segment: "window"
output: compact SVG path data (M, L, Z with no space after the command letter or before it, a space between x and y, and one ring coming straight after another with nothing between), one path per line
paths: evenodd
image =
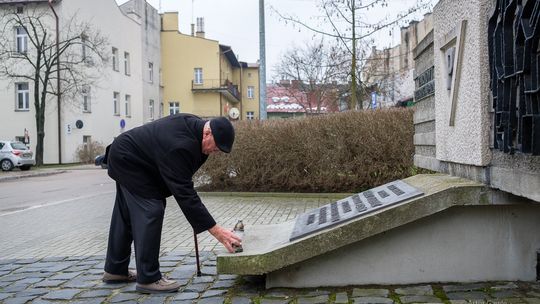
M159 118L161 118L163 117L164 110L164 106L163 102L160 102L159 109L159 114L158 112Z
M252 74L250 73L248 73L248 78L251 78L252 76Z
M125 116L127 117L131 117L131 96L129 95L125 95Z
M247 96L249 99L253 99L254 97L254 86L248 86L247 91Z
M118 49L113 47L112 50L112 58L113 70L115 71L119 71L119 66Z
M85 62L87 58L86 50L87 46L87 39L86 35L82 34L81 37L81 52L82 58Z
M16 49L17 53L27 53L28 49L28 35L26 31L23 26L19 26L17 27L16 28Z
M194 71L194 84L203 84L203 73L202 68L195 68Z
M154 120L154 100L150 99L149 104L149 114L150 114L149 116L151 121Z
M174 115L180 112L179 106L179 102L170 102L169 105L169 115Z
M3 148L5 144L0 142L0 150L3 149Z
M252 111L248 111L246 114L246 118L249 120L253 120L254 118L254 112Z
M82 108L83 112L87 112L87 113L91 112L91 101L90 88L89 86L85 86L82 90Z
M149 81L151 83L153 83L154 74L153 71L153 64L154 63L150 62L148 64Z
M124 61L125 75L130 75L130 54L128 52L124 52Z
M23 14L24 12L24 8L22 6L18 6L16 10L17 14Z
M91 136L87 135L83 135L83 146L85 151L88 151L89 145L91 145L91 140L92 142Z
M26 81L25 83L16 83L16 106L16 110L19 111L29 111L29 85Z
M113 97L114 115L119 116L120 114L120 107L119 100L120 94L117 92L113 92Z

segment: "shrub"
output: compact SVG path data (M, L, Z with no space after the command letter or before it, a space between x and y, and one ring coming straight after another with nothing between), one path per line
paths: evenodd
M89 141L88 143L79 145L75 153L80 163L94 163L94 161L95 157L99 155L104 154L105 148L105 147L101 142L97 141Z
M200 187L201 190L238 191L334 192L357 192L411 175L413 166L413 136L412 109L384 109L374 111L350 112L298 119L257 121L242 121L235 124L236 138L232 153L211 156L199 172L199 176L207 176L211 182Z

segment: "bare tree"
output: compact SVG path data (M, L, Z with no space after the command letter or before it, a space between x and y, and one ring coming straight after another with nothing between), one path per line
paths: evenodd
M50 95L62 97L62 105L67 104L75 105L81 93L91 86L96 84L107 61L108 40L101 33L75 15L63 22L60 32L57 51L54 18L46 6L36 4L25 6L24 13L18 13L17 8L10 6L3 6L0 18L0 50L0 77L8 79L13 83L22 81L26 81L33 85L33 96L37 134L36 161L37 166L43 164L43 152L45 132L45 110L49 102L54 104L55 100L50 98ZM60 91L57 86L57 70L60 76Z
M301 20L293 15L283 13L276 9L272 8L285 22L289 22L296 26L300 26L318 34L336 39L347 53L350 59L350 63L347 76L350 81L350 108L356 108L358 103L358 94L360 90L358 88L362 83L359 71L359 61L362 61L365 54L361 49L359 55L359 44L368 39L375 33L383 29L407 23L406 19L419 10L428 8L431 4L431 0L416 0L415 4L394 16L390 16L374 23L370 23L362 20L362 17L378 6L387 8L389 0L320 0L318 7L322 14L318 22L312 24L305 20Z
M305 109L307 114L314 113L320 113L323 105L330 106L334 106L337 102L337 84L340 79L342 70L344 65L343 56L340 49L333 46L325 45L324 40L321 40L305 44L305 47L294 47L288 50L282 57L275 70L276 76L282 79L292 80L291 85L285 87L291 97L300 105Z

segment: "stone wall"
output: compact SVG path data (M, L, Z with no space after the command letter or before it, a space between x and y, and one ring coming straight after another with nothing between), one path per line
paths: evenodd
M415 92L414 120L415 128L414 142L415 148L414 165L420 167L435 171L439 170L439 162L436 158L436 137L434 91L434 62L433 57L434 53L433 46L433 30L426 36L413 51L415 70L414 74Z

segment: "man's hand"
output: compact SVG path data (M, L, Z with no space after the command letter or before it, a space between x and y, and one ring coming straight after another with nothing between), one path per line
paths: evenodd
M233 244L236 246L241 246L241 238L236 235L231 231L224 228L218 225L214 226L208 230L220 243L222 243L229 252L232 253L234 252Z

